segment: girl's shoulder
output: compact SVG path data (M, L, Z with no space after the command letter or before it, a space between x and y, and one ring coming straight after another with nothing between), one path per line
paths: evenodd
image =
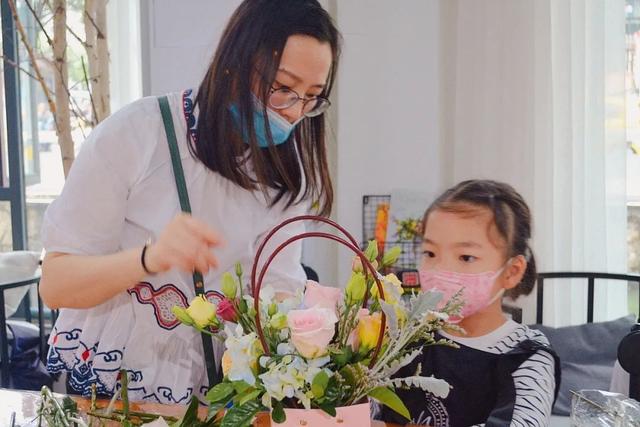
M543 333L526 325L517 323L511 320L509 320L503 329L504 333L500 337L496 337L495 343L487 348L488 351L496 353L507 353L519 347L525 342L532 343L540 346L549 347L549 341Z

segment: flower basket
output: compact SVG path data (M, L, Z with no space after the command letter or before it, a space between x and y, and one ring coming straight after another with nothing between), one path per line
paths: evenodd
M205 398L209 405L209 417L217 417L220 427L247 425L258 416L259 425L265 425L261 412L271 413L272 426L370 426L370 398L409 418L409 412L394 391L396 387L417 387L441 397L448 395L449 387L443 380L415 375L398 378L393 376L418 356L426 345L447 344L446 340L437 340L433 333L444 327L456 328L448 322L448 314L456 314L460 304L454 298L442 307L439 293L427 292L402 298L402 284L393 273L385 276L378 272L393 265L400 254L400 250L390 250L378 258L377 243L371 242L363 252L356 241L343 227L324 217L305 215L286 220L268 233L256 252L251 271L248 292L243 294L243 269L237 265L234 278L231 273L223 274L221 288L226 298L217 306L195 310L204 303L194 300L188 308L174 307L173 312L181 322L224 339L226 350L222 358L224 380L210 389ZM275 258L291 243L308 238L330 239L354 252L351 277L343 290L308 281L304 293L281 297L277 291L264 284L266 275ZM265 253L266 244L283 228L296 221L315 221L330 225L338 233L306 232L290 237L269 253Z
M256 330L266 356L270 354L261 326L260 311L260 300L259 296L263 281L269 267L279 253L289 245L299 240L312 237L328 239L339 243L351 250L361 262L364 270L365 278L370 274L374 281L380 295L380 299L384 301L384 288L376 269L359 246L355 239L346 229L334 222L324 217L309 215L303 215L286 220L272 230L263 240L256 253L252 269L251 280L251 287L253 295L256 314ZM345 235L348 240L326 232L309 232L301 233L290 238L277 247L268 257L259 274L256 276L257 269L262 254L268 242L280 230L292 222L311 220L328 224ZM371 358L370 366L374 364L381 349L386 323L386 314L381 312L381 324L374 352ZM365 286L365 294L362 300L362 307L366 309L368 300L369 288Z
M285 422L279 425L283 427L315 426L328 427L341 427L348 426L371 427L370 414L370 402L360 404L336 408L336 416L332 417L325 412L319 409L297 409L285 408L286 419Z

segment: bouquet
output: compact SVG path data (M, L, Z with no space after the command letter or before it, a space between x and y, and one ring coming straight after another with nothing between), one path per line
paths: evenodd
M237 264L234 274L224 273L221 286L225 299L216 305L201 297L196 297L186 309L176 306L172 311L181 322L225 341L225 351L222 357L223 381L210 389L206 396L209 407L209 418L205 425L238 426L250 424L259 412L269 411L275 424L296 421L296 425L312 425L309 420L322 420L320 425L370 425L369 400L374 400L409 418L407 409L394 390L400 387L416 387L440 397L446 397L450 387L444 380L420 376L420 371L409 377L393 378L394 374L421 354L423 347L436 344L452 345L450 341L437 339L433 334L442 328L457 328L447 321L460 310L461 302L456 296L444 304L436 291L403 296L402 284L395 275L379 273L394 264L401 251L395 248L378 257L377 242L372 241L363 253L347 231L327 218L303 216L290 219L277 227L266 237L256 254L249 285L245 286L242 268ZM308 281L304 289L293 295L261 284L274 257L291 242L309 237L329 238L346 246L354 252L351 276L343 290ZM267 242L277 231L289 223L309 219L328 223L344 233L345 238L326 233L314 232L304 233L287 240L270 255L258 273L260 258Z

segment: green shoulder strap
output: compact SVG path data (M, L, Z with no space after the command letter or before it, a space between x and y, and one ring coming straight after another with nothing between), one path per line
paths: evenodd
M191 214L191 208L185 179L178 146L171 111L168 100L166 96L161 96L158 100L166 134L171 157L173 171L182 212ZM201 333L202 339L206 369L210 388L221 381L215 362L211 337L203 333ZM198 271L194 271L193 276L194 289L197 296L204 295L204 287L202 274Z

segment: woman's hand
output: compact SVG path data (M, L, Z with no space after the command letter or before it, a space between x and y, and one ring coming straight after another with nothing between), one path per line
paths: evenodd
M149 271L156 273L163 272L175 267L187 272L192 272L196 270L205 275L211 267L216 268L218 264L217 258L213 255L212 248L222 245L222 238L207 225L187 214L182 213L176 216L166 227L161 234L157 242L149 246L145 255L145 263Z

